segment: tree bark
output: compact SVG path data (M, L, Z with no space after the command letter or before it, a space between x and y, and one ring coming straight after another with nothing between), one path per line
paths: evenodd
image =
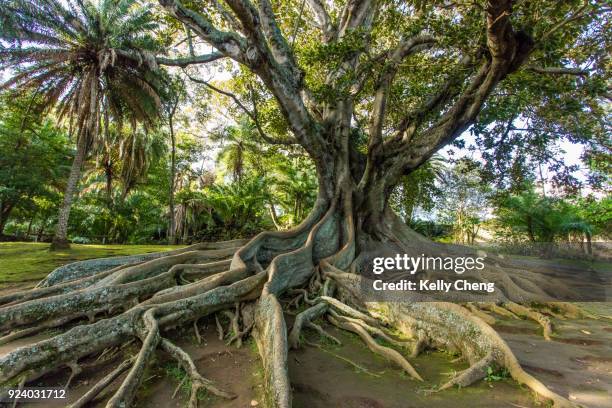
M112 195L113 187L113 175L112 162L108 159L104 164L105 175L106 181L106 187L105 185L106 193L107 205L110 211L112 210L113 204L113 199Z
M64 194L62 205L59 212L57 225L51 246L51 250L65 249L70 248L70 244L68 240L67 235L69 217L73 200L81 175L82 166L85 159L87 147L87 141L84 135L80 135L77 144L77 150L71 168Z

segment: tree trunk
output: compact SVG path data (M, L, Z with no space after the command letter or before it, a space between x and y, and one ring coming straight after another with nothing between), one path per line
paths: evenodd
M586 232L585 234L587 242L587 251L588 255L593 255L592 246L592 236L590 232Z
M174 245L176 242L176 226L174 198L175 190L176 166L176 143L174 131L173 126L173 118L174 110L169 118L169 123L171 142L171 169L170 174L169 209L169 214L170 218L168 240L170 245Z
M34 214L30 219L29 221L28 226L26 233L26 239L30 237L33 222L35 218L36 214ZM1 231L0 229L0 233L1 235Z
M2 202L0 206L0 235L2 235L5 227L8 221L10 213L11 213L13 208L14 208L14 204L6 202Z
M62 205L60 209L55 233L50 250L66 249L71 247L67 237L68 224L70 212L74 195L77 189L78 183L80 181L82 166L85 159L87 147L87 142L85 136L80 134L77 144L77 150L71 168L64 194Z
M272 201L273 200L268 200L268 203L270 207L270 214L275 227L276 227L277 230L280 230L281 228L276 211L276 210Z
M41 220L41 224L37 232L36 238L36 242L40 242L42 239L46 225L48 218L44 218Z
M110 161L106 161L104 165L106 182L106 187L105 185L106 193L107 205L110 211L112 210L113 204L112 189L113 191L113 173L112 164Z

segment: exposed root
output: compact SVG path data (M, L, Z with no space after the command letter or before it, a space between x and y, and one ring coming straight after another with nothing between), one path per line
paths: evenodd
M583 317L587 317L593 319L597 319L598 317L586 312L577 306L570 303L564 302L548 302L544 304L553 310L557 309L567 317L570 318L575 319Z
M196 280L212 275L216 273L228 270L231 263L231 258L226 260L224 260L213 262L209 262L202 264L178 264L173 266L172 269L176 269L177 275L188 281L195 279Z
M395 346L405 348L412 348L413 342L405 342L397 340L391 337L381 329L377 327L373 327L367 324L363 321L359 319L343 316L338 314L332 310L330 313L334 318L341 322L349 323L353 323L359 325L369 333L374 335Z
M2 296L0 296L0 305L4 307L22 303L27 301L66 293L81 289L92 285L104 278L128 267L138 265L136 264L129 264L127 265L122 265L104 272L91 276L74 280L48 287L44 287L21 291Z
M43 323L36 326L13 332L2 337L0 337L0 345L6 344L18 339L36 334L42 331L52 328L58 327L67 323L81 316L78 315L72 315L70 316L64 317Z
M317 300L309 299L308 295L308 291L305 289L294 289L289 292L295 294L297 293L302 295L301 299L303 299L306 304L311 305L315 304Z
M233 399L237 396L232 393L222 390L216 387L213 382L201 376L198 371L192 359L185 351L168 340L163 337L160 344L161 348L175 358L184 370L185 370L191 381L191 391L189 403L189 407L197 408L198 402L198 394L199 390L204 389L217 396L227 399Z
M382 356L398 365L408 374L412 377L420 381L424 381L421 377L407 360L399 353L395 350L387 347L382 346L373 339L362 326L351 322L341 322L331 316L327 316L329 321L336 326L359 335L371 351Z
M385 315L390 324L411 338L423 332L432 347L459 352L474 368L460 374L447 386L465 384L477 380L482 373L480 367L485 366L490 362L501 368L505 368L516 381L527 386L542 398L552 401L555 407L577 407L571 401L553 392L540 382L522 369L515 356L504 340L484 321L460 305L443 302L419 302L415 303L403 302L367 302L366 306L372 315ZM355 298L362 294L363 288L372 286L362 284L361 279L366 279L352 274L334 272L326 275L333 278L341 288ZM488 302L484 307L489 306Z
M217 314L215 314L215 322L219 340L223 341L224 337L224 333L223 328L220 322Z
M520 318L509 310L496 304L492 302L479 302L475 304L481 309L487 310L497 314L501 316L507 317L513 319L518 319Z
M467 303L465 306L475 315L490 325L494 325L496 323L496 319L490 315L484 312L477 306L472 303Z
M198 320L196 319L193 324L194 329L194 333L198 344L201 344L202 342L202 338L199 332L198 325Z
M321 296L320 299L324 301L338 311L343 314L363 321L370 325L375 326L379 325L379 321L372 317L352 308L336 299L326 296Z
M65 317L79 313L84 314L93 310L100 311L107 309L112 305L128 302L136 297L150 295L175 283L174 275L168 271L157 276L135 282L110 286L105 286L88 290L82 290L52 297L34 300L2 308L2 314L0 314L0 330L5 330L16 326L32 324Z
M297 315L294 321L293 326L288 338L289 347L296 350L299 346L301 331L304 325L313 320L319 317L325 313L328 309L328 303L321 302L305 310Z
M114 370L104 377L75 402L67 408L80 408L85 406L97 396L101 392L107 387L117 378L130 367L134 360L132 359L127 359L117 366Z
M322 346L318 344L309 341L305 341L306 344L310 346L319 348L319 349L328 354L347 363L356 369L357 371L362 372L368 375L379 378L380 375L372 372L364 367L356 363L352 360L348 358L332 352L326 349Z
M71 373L68 379L63 388L68 389L73 379L82 372L82 368L79 366L77 362L73 362L68 364L69 369L70 367Z
M231 335L225 344L230 345L236 341L236 347L239 348L242 346L242 341L243 337L247 335L253 327L254 323L253 321L249 322L243 322L245 329L241 331L239 321L241 315L245 315L241 311L240 304L237 303L235 306L235 313L227 310L223 312L230 320L230 326L231 330L227 330Z
M492 354L490 353L473 365L456 375L447 382L438 388L438 392L454 386L466 387L485 377L487 374L487 369L495 360Z
M230 339L240 333L239 322L238 324L239 313L234 313L228 310L224 310L223 313L229 320L229 323L227 332L230 337ZM229 340L226 344L231 344Z
M186 382L188 378L186 375L177 385L173 393L171 398L174 399L185 382Z
M427 336L423 330L419 330L416 336L416 340L413 347L411 354L411 358L415 358L419 355L430 345L431 339Z
M337 338L329 333L320 326L318 324L311 322L307 322L307 327L312 329L316 331L321 336L330 340L338 345L342 345L342 342Z
M143 320L146 332L142 347L135 362L120 387L107 404L107 408L121 408L130 406L134 398L137 389L142 380L142 376L160 340L159 327L158 323L154 315L157 309L149 309L144 313Z
M27 380L27 378L25 375L19 382L17 388L18 391L21 391L23 388ZM17 405L18 401L16 398L12 405L12 408L15 408Z
M243 306L241 311L240 304L236 304L236 308L235 313L228 312L231 319L232 334L225 344L230 345L235 342L237 348L242 348L243 338L249 334L252 329L254 325L254 321L252 317L252 312L249 306ZM244 329L241 330L240 327L239 320L242 315L243 325Z
M552 329L552 325L549 318L542 314L524 306L517 304L513 302L504 302L504 307L514 313L520 316L531 319L537 322L542 326L543 330L543 335L546 340L551 340Z
M273 294L263 294L258 303L256 311L255 337L266 374L266 390L270 405L280 408L291 408L291 389L287 366L287 357L288 353L286 327L280 304Z

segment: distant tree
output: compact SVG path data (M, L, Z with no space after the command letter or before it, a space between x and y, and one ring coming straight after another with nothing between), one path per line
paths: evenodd
M446 171L440 184L441 194L436 201L437 207L442 220L453 227L454 238L457 243L473 244L478 233L482 222L487 215L489 187L481 178L478 164L472 160L465 158L456 162L454 166Z
M566 200L560 198L543 196L532 188L518 195L511 195L502 200L495 212L497 217L496 222L509 232L516 237L525 239L532 244L536 244L540 247L542 256L549 257L555 242L562 240L570 240L572 234L578 233L587 238L589 254L591 250L591 238L593 234L593 228L585 218L581 216L576 207Z
M35 106L36 96L32 94L19 95L9 91L0 96L0 234L1 236L14 209L30 210L31 217L36 217L38 199L54 197L56 189L61 188L68 173L65 162L70 159L69 143L65 132L55 127L51 121L44 118Z
M316 198L317 181L315 168L307 156L296 154L292 157L282 154L277 154L272 160L270 181L272 193L270 202L271 210L274 209L275 202L281 205L283 212L282 220L283 224L291 226L299 224L303 220L314 205Z
M222 171L222 175L229 175L234 182L241 182L242 178L249 172L265 173L262 160L264 152L257 138L255 126L248 118L242 117L236 126L227 126L220 129L212 134L212 141L221 143L221 148L217 157L217 162L220 166Z
M612 195L608 195L598 199L594 196L590 196L578 199L575 205L578 214L590 224L593 228L593 235L597 235L606 240L609 240L612 235Z
M168 207L169 215L168 241L171 245L176 243L176 237L174 234L176 230L175 207L175 193L177 170L176 164L177 144L175 129L175 122L178 108L180 103L186 96L185 83L178 77L173 79L169 89L168 97L163 105L164 118L168 126L168 130L170 138L170 177Z
M92 189L104 192L107 205L111 210L117 199L124 199L135 186L145 180L151 164L161 159L166 152L165 136L159 130L147 131L141 128L133 129L124 128L121 132L113 126L108 133L111 137L96 145L94 152L96 164L87 170L87 189Z
M440 156L435 156L418 169L408 175L403 177L391 196L391 204L394 210L398 212L407 224L411 225L414 220L415 212L419 209L426 211L430 211L434 208L437 198L443 193L436 184L443 180L445 168L445 160Z

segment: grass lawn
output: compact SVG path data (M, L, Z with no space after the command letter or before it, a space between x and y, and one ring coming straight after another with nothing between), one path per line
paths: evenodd
M10 283L40 280L57 267L70 262L87 259L165 251L182 247L183 246L143 245L85 245L73 244L70 250L50 252L48 243L16 242L10 242L4 243L0 242L0 285Z

